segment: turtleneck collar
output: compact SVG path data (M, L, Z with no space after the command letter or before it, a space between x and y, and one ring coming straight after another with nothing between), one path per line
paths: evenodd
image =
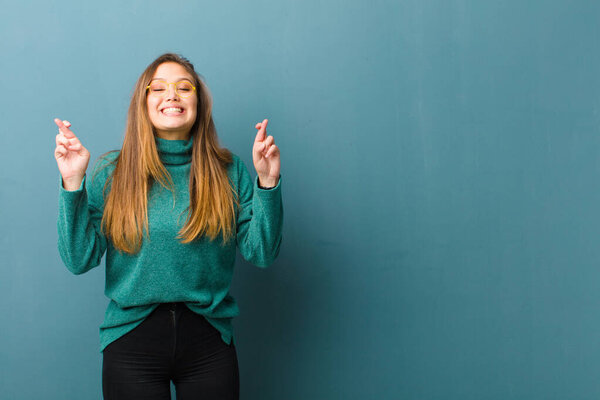
M164 165L180 165L190 163L191 159L193 143L193 139L185 140L169 140L160 138L156 136L155 138L159 156Z

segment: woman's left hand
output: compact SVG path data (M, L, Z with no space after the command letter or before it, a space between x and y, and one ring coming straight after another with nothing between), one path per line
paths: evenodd
M259 186L266 188L271 188L277 186L280 174L280 153L278 147L274 144L274 140L273 136L267 136L266 129L268 122L266 118L262 123L258 123L254 126L258 130L253 147L253 162L259 178Z

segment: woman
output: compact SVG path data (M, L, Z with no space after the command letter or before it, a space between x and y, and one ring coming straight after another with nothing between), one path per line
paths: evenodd
M265 267L273 262L279 251L282 225L282 207L279 178L280 154L272 136L266 134L267 120L256 124L257 133L253 148L253 161L258 177L253 183L241 159L219 146L211 111L211 99L207 89L188 60L175 54L164 54L150 64L137 81L129 109L123 149L103 155L88 178L85 174L90 155L72 131L68 121L54 120L60 130L56 140L55 156L62 179L59 201L59 252L68 269L78 275L98 265L106 251L106 294L110 300L100 332L103 361L103 392L106 399L170 399L170 380L175 384L178 399L237 399L239 395L238 368L231 319L239 313L235 300L228 294L236 255L236 245L245 259L258 266Z

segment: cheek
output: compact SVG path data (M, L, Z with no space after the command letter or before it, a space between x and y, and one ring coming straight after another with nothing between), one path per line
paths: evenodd
M147 110L147 114L152 125L156 126L157 123L159 123L159 116L157 111L156 110L157 104L149 99L146 102Z
M155 101L154 101L150 98L148 98L146 102L148 112L151 114L155 111L156 107Z
M197 102L192 102L189 106L190 113L189 114L191 119L192 119L195 121L197 117Z

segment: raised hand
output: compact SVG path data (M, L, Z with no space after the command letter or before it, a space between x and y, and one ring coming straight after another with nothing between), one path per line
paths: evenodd
M266 129L269 120L265 119L260 123L256 123L255 128L258 130L253 147L253 161L259 180L259 186L267 188L275 187L278 183L280 172L280 153L278 147L274 144L274 140L273 136L267 136Z
M74 133L69 129L71 125L69 121L62 121L56 118L54 120L60 131L56 136L56 146L54 155L61 175L63 180L63 187L67 190L77 190L80 186L87 169L90 157L90 153L81 143Z

